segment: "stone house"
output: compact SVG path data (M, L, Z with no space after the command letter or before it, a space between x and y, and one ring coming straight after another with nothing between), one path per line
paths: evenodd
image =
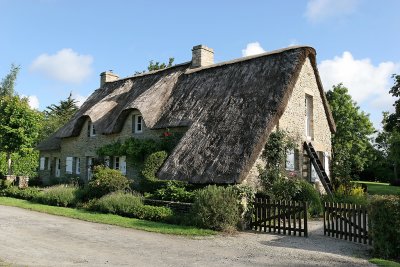
M158 178L166 179L186 180L193 183L208 183L225 184L242 183L255 184L258 173L256 166L262 162L260 155L270 133L277 129L286 130L298 143L298 148L294 152L289 154L286 165L288 170L296 171L311 182L318 181L302 144L306 141L312 143L328 174L331 151L331 135L336 129L322 86L316 64L316 52L313 48L304 46L292 47L225 62L214 64L214 50L200 44L192 48L192 61L164 69L122 78L111 72L102 72L100 82L100 88L94 91L71 120L54 134L36 146L40 151L40 166L39 175L46 183L50 177L60 177L70 174L82 177L87 180L91 178L91 167L96 157L96 149L107 144L132 137L137 138L159 138L167 128L172 132L180 132L183 136L158 172ZM130 179L138 172L124 154L110 159L110 167L118 169Z

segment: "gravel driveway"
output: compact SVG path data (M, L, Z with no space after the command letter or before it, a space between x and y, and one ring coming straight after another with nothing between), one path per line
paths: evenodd
M375 266L367 262L368 252L367 246L326 237L322 236L322 222L311 222L309 226L310 231L309 238L242 232L233 236L219 236L196 238L191 238L159 234L82 221L61 217L0 205L0 259L16 265L33 266L184 266Z

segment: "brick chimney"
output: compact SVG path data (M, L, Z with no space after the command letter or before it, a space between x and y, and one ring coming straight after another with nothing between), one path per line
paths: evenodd
M105 83L114 81L119 79L119 76L115 74L110 70L111 71L106 71L101 73L100 76L100 87L104 87L103 86Z
M192 62L191 67L194 68L202 67L214 64L214 50L211 48L207 47L203 45L198 45L193 47L192 52Z

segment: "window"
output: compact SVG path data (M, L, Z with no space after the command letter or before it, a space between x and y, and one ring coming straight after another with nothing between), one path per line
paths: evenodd
M109 168L110 166L110 157L109 156L105 156L104 159L104 165Z
M295 170L295 153L294 149L287 151L286 160L286 164L285 166L286 170L293 171Z
M306 95L305 98L305 134L308 140L313 138L313 97L309 95Z
M45 168L45 157L41 157L40 160L40 170L44 170Z
M79 157L75 157L75 172L76 174L80 174L80 159Z
M119 170L120 168L120 158L118 157L114 157L114 166L113 166L115 170Z
M310 181L314 183L318 178L317 172L316 171L312 163L310 161L311 166Z
M93 123L89 120L88 123L87 136L90 137L96 136L96 131Z
M73 161L73 157L66 157L66 174L72 174L72 173L73 165L72 167Z
M134 115L132 119L133 123L132 132L135 133L142 133L143 131L143 119L141 115Z

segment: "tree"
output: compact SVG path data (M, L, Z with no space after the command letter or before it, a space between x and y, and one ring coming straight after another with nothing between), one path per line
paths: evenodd
M147 69L149 71L154 71L164 69L168 67L169 67L173 66L174 58L169 58L169 60L167 64L165 63L155 62L155 64L153 60L150 61L148 66ZM146 72L145 70L141 72L137 71L136 70L135 74L141 74Z
M77 102L76 100L72 98L72 93L70 93L66 100L61 100L58 105L54 104L46 107L47 110L43 111L44 119L43 125L39 139L43 140L49 136L57 130L64 125L74 116L78 109Z
M3 79L0 84L0 97L7 96L12 96L14 95L14 91L15 83L20 67L13 64L12 63L11 68L9 74L4 78Z
M393 86L390 90L389 93L393 94L391 95L398 98L397 99L393 105L395 108L395 112L387 116L384 126L384 129L389 132L391 132L394 130L400 132L400 75L393 74L395 75L391 76L394 78L394 82L395 82Z
M332 161L332 175L337 186L339 183L348 184L352 176L357 175L364 169L369 159L373 157L371 147L371 136L375 131L368 115L362 111L352 99L346 87L342 84L338 84L328 91L326 95L336 124L336 132L332 137L333 156Z
M15 152L19 152L22 150L31 148L37 140L38 135L39 133L41 117L39 112L31 109L26 98L20 98L18 95L14 96L7 95L0 98L0 151L6 152L7 167L7 171L10 176L11 172L11 154Z

